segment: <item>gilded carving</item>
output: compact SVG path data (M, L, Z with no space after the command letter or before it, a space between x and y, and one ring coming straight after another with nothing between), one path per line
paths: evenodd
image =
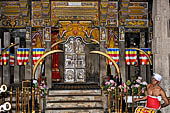
M90 22L92 21L62 21L58 23L58 26L60 26L59 29L59 37L62 39L67 40L70 36L77 37L82 37L85 41L89 42L91 40L89 39L94 39L98 41L99 41L99 29L97 28L90 27L92 23Z

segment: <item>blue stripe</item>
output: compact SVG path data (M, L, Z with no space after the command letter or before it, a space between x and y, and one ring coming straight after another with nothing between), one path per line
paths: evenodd
M29 51L29 48L18 48L17 51Z
M117 48L107 48L107 51L119 51L119 49Z
M9 51L11 49L9 48L5 51ZM3 51L5 48L0 49Z
M45 48L33 48L32 51L45 51Z
M125 49L125 51L137 51L134 49Z

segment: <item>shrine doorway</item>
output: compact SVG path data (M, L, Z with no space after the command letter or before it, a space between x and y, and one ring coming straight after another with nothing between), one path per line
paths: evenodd
M64 82L67 83L75 83L86 82L86 68L85 57L86 59L85 54L85 44L82 39L81 37L72 37L68 38L68 39L64 45L64 52L65 50L64 55Z

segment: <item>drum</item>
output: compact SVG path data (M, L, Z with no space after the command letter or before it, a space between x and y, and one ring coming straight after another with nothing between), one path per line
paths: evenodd
M152 109L141 106L138 106L135 111L135 113L157 113L157 110Z

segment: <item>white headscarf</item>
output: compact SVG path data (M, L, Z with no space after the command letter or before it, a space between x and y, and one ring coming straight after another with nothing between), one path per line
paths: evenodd
M162 76L157 73L153 73L154 76L153 76L157 81L161 81L162 80Z

